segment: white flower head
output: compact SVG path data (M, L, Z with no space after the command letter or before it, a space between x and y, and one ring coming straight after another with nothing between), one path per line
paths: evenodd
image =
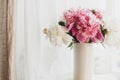
M106 46L113 47L120 48L120 21L115 19L111 19L113 20L106 20L105 24L106 22L105 28L107 29L108 33L106 34L104 43Z
M65 44L66 45L70 43L71 41L72 43L72 37L68 34L67 34L65 29L63 27L56 25L54 26L50 26L49 28L45 28L44 30L44 34L46 34L46 35L49 39L52 44L56 45L60 45Z

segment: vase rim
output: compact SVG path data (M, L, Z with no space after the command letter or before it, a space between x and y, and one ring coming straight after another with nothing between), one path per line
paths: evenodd
M76 44L95 44L93 43L73 43Z

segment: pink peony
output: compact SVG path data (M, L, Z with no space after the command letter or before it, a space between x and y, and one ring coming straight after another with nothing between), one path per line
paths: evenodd
M92 42L98 42L98 41L102 42L104 39L103 35L102 34L100 25L102 24L101 17L102 19L102 17L99 12L96 12L94 15L93 12L91 10L87 9L80 9L76 10L69 10L64 13L64 17L66 21L66 26L67 30L72 32L72 36L75 36L77 40L81 43L86 43L90 41L91 38Z
M101 20L102 19L102 15L99 11L95 11L95 13L94 13L97 18Z

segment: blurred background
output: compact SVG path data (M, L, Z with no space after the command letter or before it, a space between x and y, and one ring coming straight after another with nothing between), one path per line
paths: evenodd
M112 20L119 20L120 15L120 8L119 10L120 4L120 0L10 0L14 2L14 21L13 19L15 34L15 45L14 43L15 51L14 57L15 59L14 63L15 61L16 76L16 80L73 80L73 67L74 63L73 58L73 49L69 49L65 46L53 46L45 36L43 33L43 28L48 27L52 24L56 23L61 17L62 16L64 11L70 8L76 8L80 7L85 8L96 9L100 10ZM93 80L120 80L120 50L112 48L113 49L105 48L100 44L95 44L94 47L94 65L93 67L94 71L93 76ZM9 79L5 76L8 75L7 65L8 55L6 50L5 50L7 46L5 44L7 39L6 34L6 22L7 0L0 0L0 52L0 65L2 65L2 68L0 68L0 77L3 76L0 80L5 80ZM3 75L2 69L5 73Z
M73 80L73 55L73 50L69 50L66 46L58 47L53 46L45 37L43 33L43 28L47 27L52 24L58 21L65 10L71 8L78 8L78 7L94 9L98 9L102 11L112 19L119 19L120 9L119 11L120 4L119 6L120 2L119 0L50 0L22 0L18 0L17 9L16 32L16 55L17 75L17 80ZM94 73L93 80L120 80L120 52L119 50L111 49L113 50L103 48L103 46L99 44L94 46Z

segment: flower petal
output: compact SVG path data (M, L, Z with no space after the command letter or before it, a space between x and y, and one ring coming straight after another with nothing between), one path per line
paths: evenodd
M87 41L88 43L90 38L88 38L90 37L86 38L85 42L87 43Z
M72 34L73 36L77 34L78 33L78 29L74 27L72 29Z
M98 42L98 39L96 37L92 37L94 38L91 38L92 42L96 42L94 43Z
M86 41L88 38L84 36L83 35L78 33L76 36L77 40L81 43L87 42Z
M74 28L74 23L72 23L68 26L68 30L69 32L72 28L73 26Z
M103 34L102 34L101 30L98 30L98 32L95 37L92 38L93 43L94 42L99 42L97 41L103 42L104 38Z
M104 39L104 37L101 31L102 30L99 30L96 37L101 41L105 40Z

